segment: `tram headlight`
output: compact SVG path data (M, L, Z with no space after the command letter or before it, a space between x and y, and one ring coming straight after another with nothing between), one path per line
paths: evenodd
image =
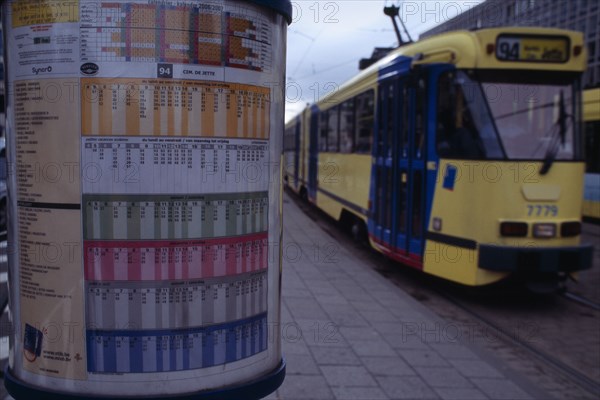
M500 232L502 236L515 237L523 237L527 236L528 231L528 227L527 223L523 222L509 222L507 221L500 224Z
M551 238L556 236L556 224L552 223L538 223L533 225L533 236L537 238Z
M565 222L561 224L561 236L564 237L570 237L577 236L581 234L581 223L577 221L574 221L570 222Z

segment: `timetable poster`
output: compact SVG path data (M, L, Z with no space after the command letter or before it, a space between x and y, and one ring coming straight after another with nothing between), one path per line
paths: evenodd
M20 333L23 369L39 375L80 380L96 379L100 376L200 370L264 355L267 348L270 162L271 140L271 99L272 57L270 20L252 9L209 1L155 1L35 0L12 1L8 45L13 56L9 62L10 89L14 94L17 200L20 277Z
M80 165L78 144L80 133L72 112L74 105L67 97L58 97L54 102L42 101L43 93L55 93L56 88L73 87L77 82L73 79L47 79L43 80L19 80L14 85L14 93L16 133L16 168L10 167L17 180L17 219L19 227L19 285L21 310L28 310L21 315L24 345L22 354L26 370L54 376L82 379L87 375L81 367L86 350L81 333L85 326L83 303L84 283L80 278L82 250Z

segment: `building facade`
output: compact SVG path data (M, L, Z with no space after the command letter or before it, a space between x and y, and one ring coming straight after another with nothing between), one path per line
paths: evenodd
M600 87L600 1L596 0L487 0L482 3L422 34L421 38L453 30L485 28L501 26L531 26L559 28L579 31L583 32L588 52L588 68L583 77L582 83L585 88Z

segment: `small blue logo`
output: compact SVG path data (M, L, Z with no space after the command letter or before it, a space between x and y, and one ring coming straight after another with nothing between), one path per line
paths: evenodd
M30 362L34 362L37 358L41 356L43 336L43 332L30 325L26 323L25 328L23 343L24 353L26 359Z
M449 164L448 164L445 170L443 184L443 188L452 191L454 190L455 180L456 180L457 170L458 170L456 166Z

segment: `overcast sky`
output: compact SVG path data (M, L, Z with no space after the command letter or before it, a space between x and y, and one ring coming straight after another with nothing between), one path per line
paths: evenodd
M294 15L293 23L288 28L287 63L287 84L286 121L300 112L307 103L312 103L324 94L343 83L357 73L359 60L370 56L374 47L388 47L397 45L397 41L390 18L383 14L384 5L400 5L400 13L414 41L418 38L419 34L479 4L482 0L401 1L397 0L338 0L334 1L292 0Z

